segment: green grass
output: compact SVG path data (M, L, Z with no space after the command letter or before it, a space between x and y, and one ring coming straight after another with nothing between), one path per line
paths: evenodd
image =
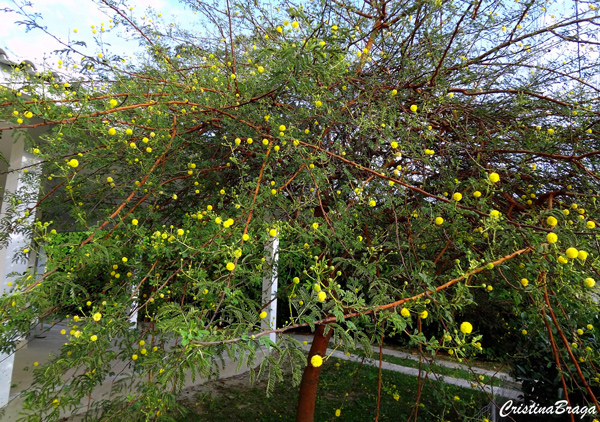
M202 422L256 421L265 422L294 420L298 395L298 387L292 387L289 375L283 384L278 384L272 397L266 398L264 382L249 387L246 374L237 384L218 381L212 385L212 389L199 394L194 399L181 402L190 412L181 416L177 421ZM377 376L378 368L363 365L360 370L356 383L350 391L352 383L360 364L332 358L323 365L319 386L315 415L316 422L333 420L336 409L341 408L341 416L335 420L343 422L370 422L374 420L376 411L378 380ZM433 381L427 381L423 388L419 410L419 421L463 421L466 416L474 416L480 408L488 402L486 395L478 391L465 389ZM382 389L379 421L392 421L407 420L415 404L417 392L417 378L399 373L384 370L382 377ZM398 394L398 401L393 397Z
M462 379L473 382L476 382L473 374L468 370L457 368L451 368L444 366L435 364L431 365L426 363L422 363L421 368L424 371L432 372L439 375L443 375ZM387 362L407 367L415 368L419 368L419 362L415 360L383 354L383 360ZM493 378L486 375L480 375L484 378L479 378L479 381L483 384L498 386L504 385L503 381L497 378Z
M509 368L507 365L500 362L477 359L471 356L470 362L473 366L478 368L485 369L493 371L500 371L507 372ZM406 347L399 346L395 344L389 344L384 341L384 347L392 350L399 351L410 354L416 355L418 354L417 350ZM436 359L456 363L456 357L441 353L436 354Z

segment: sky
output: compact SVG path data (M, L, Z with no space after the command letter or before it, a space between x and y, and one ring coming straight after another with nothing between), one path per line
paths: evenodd
M106 56L106 50L101 50L96 41L101 41L111 44L110 52L125 57L130 56L140 48L136 41L125 41L108 28L113 11L99 6L100 0L28 0L33 6L25 9L31 13L40 13L43 18L40 23L47 26L49 32L66 43L70 41L86 41L87 47L75 47L87 55L95 57L102 51ZM51 52L65 47L49 35L37 29L27 32L25 27L15 23L25 18L15 13L0 12L0 47L6 51L9 59L15 62L30 60L41 70L51 69L55 71L59 70L58 63L59 57L51 56ZM188 29L192 28L194 23L199 23L198 17L177 0L127 0L129 6L133 6L133 10L125 7L126 12L141 21L142 17L151 18L154 24L166 26L174 22ZM539 22L540 27L555 24L564 14L572 14L572 8L575 3L571 0L554 0L545 4L547 11ZM563 56L567 49L577 49L573 42L570 46L563 45L544 56L546 60L558 59ZM22 3L27 0L0 0L0 10L7 8L15 8L15 2ZM587 11L589 5L586 1L579 3L581 12ZM504 6L523 7L512 1ZM598 55L598 48L593 53L586 50L587 54ZM93 35L92 24L96 27L97 34ZM101 23L104 23L105 32L100 31ZM149 13L148 7L155 9L155 13ZM163 14L161 18L155 17L159 13ZM66 69L62 68L59 73L64 73Z
M137 41L126 42L109 31L110 20L112 10L102 9L93 0L29 0L32 6L24 9L31 13L40 13L43 18L40 23L47 27L48 31L64 42L69 41L85 41L88 48L76 47L95 57L100 50L93 37L95 37L111 44L111 52L129 55L139 48ZM44 57L48 59L46 68L56 69L58 65L58 57L50 55L52 51L65 48L61 43L37 28L27 33L24 25L19 25L15 23L24 18L16 13L0 12L0 47L6 51L9 60L14 61L29 60L43 69ZM131 0L127 3L135 8L126 11L138 18L149 16L148 7L153 8L157 13L162 13L161 23L167 24L173 22L189 27L188 23L192 23L194 15L176 0ZM0 0L0 10L7 8L15 9L15 3L11 0ZM91 25L95 25L97 33L93 34ZM100 31L101 23L104 23L105 32ZM16 0L20 3L24 0Z

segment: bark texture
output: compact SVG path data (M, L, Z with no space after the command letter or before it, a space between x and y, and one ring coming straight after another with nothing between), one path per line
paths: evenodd
M314 422L314 416L316 396L320 373L322 367L313 367L310 362L312 356L317 354L324 358L326 352L328 343L334 330L329 330L326 336L324 336L325 324L317 326L309 353L308 358L308 364L304 371L300 387L297 411L296 422Z

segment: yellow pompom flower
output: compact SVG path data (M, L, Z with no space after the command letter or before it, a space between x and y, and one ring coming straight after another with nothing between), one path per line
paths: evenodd
M137 226L139 222L138 221L137 219L133 219L131 223L132 225Z
M473 328L471 323L467 322L463 322L460 326L460 328L461 332L465 334L469 334L471 333Z
M437 217L435 220L435 224L438 225L442 225L444 221L445 220L441 217Z
M549 226L556 226L558 222L556 218L551 216L549 217L548 217L546 221Z
M275 229L271 229L269 232L270 236L273 237L277 236L277 230Z
M586 224L587 228L589 229L593 229L595 226L595 222L591 221L588 221Z
M184 234L184 230L182 229L178 229L177 233L180 237L181 236Z
M547 238L548 243L556 243L558 239L557 235L554 233L548 233Z
M401 316L406 317L404 318L410 317L410 311L406 308L402 308L400 314L401 312Z
M482 193L480 191L476 191L472 194L477 198L481 197Z
M568 260L563 256L559 256L557 259L557 260L560 264L564 264L563 265L568 263Z
M260 313L259 316L262 320L263 319L267 317L267 312L264 311Z
M244 234L242 237L242 238L244 241L248 241L250 237L249 236L248 234Z
M323 302L326 298L327 296L325 292L321 291L320 293L319 291L317 298L319 302Z
M93 315L92 317L94 321L99 322L102 317L101 313L98 313L98 312L94 314Z
M523 277L520 281L520 282L524 288L525 287L529 284L529 283L528 279L524 278Z
M135 355L132 355L132 360L134 360L134 361L138 359L138 355L137 354L133 354Z
M322 102L317 100L315 103L316 107L320 107L322 106Z
M231 262L228 262L226 265L226 269L229 271L233 271L235 268L235 264Z
M421 319L426 319L428 316L428 311L424 310L425 311L422 311L419 315Z
M462 194L458 192L456 192L455 194L454 192L453 199L456 201L460 201L462 198Z
M575 248L571 247L566 250L566 254L569 259L574 259L578 257L579 251Z
M588 256L588 253L586 251L580 250L579 249L577 258L581 259L582 260L586 260Z
M92 335L90 338L90 340L94 342L97 341L98 338L97 335Z
M116 130L115 128L111 128L108 130L108 134L112 136L114 136L116 134Z
M418 106L414 104L410 106L410 110L414 113L416 113L418 109Z
M323 361L322 357L318 355L313 355L310 361L312 366L315 367L319 367L322 365Z
M500 180L500 176L498 175L499 174L494 172L488 175L489 179L492 183L496 183Z
M594 287L595 283L596 283L594 279L589 277L584 280L584 284L589 288L590 288Z
M73 168L74 168L78 167L79 163L77 159L71 159L67 164Z
M339 417L341 414L341 409L336 409L335 414L336 417Z

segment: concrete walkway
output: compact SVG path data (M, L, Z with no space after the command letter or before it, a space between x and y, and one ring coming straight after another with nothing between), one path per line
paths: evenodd
M33 384L33 365L36 361L41 366L50 360L51 354L57 354L66 340L65 336L59 333L63 329L69 331L70 327L58 324L42 331L40 329L37 333L39 337L33 335L28 338L15 353L15 357L9 402L7 406L0 410L4 412L0 418L0 422L15 422L23 408L24 398L21 393ZM91 397L92 401L108 399L117 395L112 389L117 382L132 375L127 363L118 361L113 368L113 372L118 375L106 378L102 384L96 387ZM223 360L225 364L224 369L219 363L219 378L226 378L248 372L250 368L244 365L237 371L237 361L232 361L227 354L223 354ZM60 417L67 417L83 413L87 410L88 398L84 398L80 403L80 407L73 412L62 413ZM186 371L186 378L185 387L189 387L203 384L208 380L197 377L193 382L190 371ZM66 380L78 372L73 368L62 377ZM79 417L69 419L74 422L83 419ZM257 362L261 362L260 351L257 355ZM139 381L144 382L140 377Z
M473 366L472 369L475 375L483 375L492 378L496 378L503 381L511 383L516 383L515 379L508 374L503 372L490 370ZM383 354L393 356L404 359L410 359L419 362L419 356L404 352L386 348L383 348ZM470 371L469 367L466 365L441 359L437 359L434 363L435 365L442 366L453 369L461 369ZM373 353L379 354L379 347L375 346L371 346Z
M9 404L4 408L4 415L0 417L0 422L13 422L17 420L18 414L22 409L24 400L20 393L32 385L33 377L33 363L37 362L42 365L49 360L51 355L58 352L65 341L65 336L59 333L63 328L69 331L68 327L61 325L56 325L43 332L38 333L39 337L30 336L25 346L18 349L15 355L11 392ZM113 371L119 375L107 379L95 389L92 400L107 399L114 396L113 387L114 383L120 379L130 376L127 365L123 362L118 362ZM225 362L225 369L220 369L219 378L226 378L247 372L250 368L243 366L237 371L237 362L233 361L225 354L223 358ZM492 387L488 385L476 385L476 389L483 389L493 395L509 399L516 399L520 392L519 390L496 387ZM465 380L448 376L439 376L430 374L430 379L473 390L474 381ZM383 369L402 373L413 376L418 376L418 369L395 364L383 361L382 365ZM473 368L476 374L480 374L510 382L515 381L506 374L478 368ZM384 348L382 354L400 358L418 360L418 356L390 349ZM351 361L361 361L362 357L352 355L348 356L340 351L328 349L328 354L334 357ZM441 360L437 360L435 364L455 369L461 369L470 370L465 365ZM309 349L313 335L291 334L294 338L300 342L306 341L305 350ZM379 347L373 346L374 358L365 360L364 364L378 367L379 363L378 359ZM197 378L194 383L188 373L185 388L204 384L207 380ZM80 404L80 408L73 413L61 415L64 417L87 411L87 399ZM73 369L66 377L76 374ZM73 417L72 421L80 420L80 417Z
M485 391L494 396L516 400L522 391L515 389L511 389L488 385L484 385L463 379L442 375L434 374L429 372L429 380L438 381L468 389L479 390ZM382 369L401 373L417 377L419 374L419 369L410 367L407 367L383 361L381 365ZM356 362L360 362L363 358L353 355L347 356L344 352L328 350L328 354L337 358ZM370 366L379 367L378 354L376 359L365 359L364 364ZM392 353L403 353L388 349L383 348L383 354L387 355L402 357ZM482 369L476 368L476 373L484 374ZM468 370L468 367L459 367L453 367ZM421 376L425 376L425 371L421 371ZM492 371L486 371L489 373L495 373ZM441 361L436 361L437 365ZM379 353L379 347L376 352Z

